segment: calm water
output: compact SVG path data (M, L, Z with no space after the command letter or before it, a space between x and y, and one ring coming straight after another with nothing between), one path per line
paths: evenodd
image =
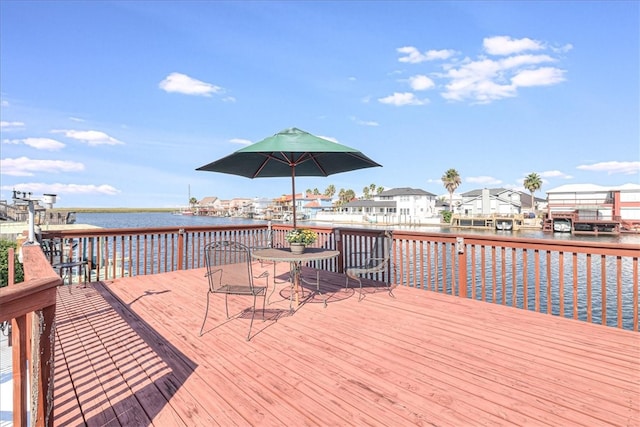
M76 223L92 225L107 228L137 228L170 226L256 224L264 224L266 221L237 218L175 215L168 213L144 213L78 213ZM498 234L504 236L532 238L604 242L619 243L640 244L640 234L622 234L615 236L588 236L582 235L574 236L569 233L546 233L539 230L524 230L512 232L497 232L490 230L476 230L431 226L419 226L415 227L403 226L390 227L392 228L430 232L437 232L457 234ZM341 227L358 228L373 228L369 225L340 224ZM321 222L305 221L298 224L328 226L328 222Z

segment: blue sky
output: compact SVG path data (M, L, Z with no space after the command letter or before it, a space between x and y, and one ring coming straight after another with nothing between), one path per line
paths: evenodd
M635 1L351 2L96 1L0 1L0 180L1 199L11 199L11 190L58 194L57 207L172 207L186 204L189 191L194 198L275 197L292 192L287 178L250 179L194 169L292 126L360 150L384 167L344 173L324 178L298 178L297 191L316 188L323 192L329 184L360 193L365 185L420 188L438 195L446 193L440 178L448 168L456 168L463 181L457 192L499 187L522 189L523 178L534 171L544 179L537 197L546 197L545 191L566 184L620 185L639 182L640 166L639 95L640 3Z

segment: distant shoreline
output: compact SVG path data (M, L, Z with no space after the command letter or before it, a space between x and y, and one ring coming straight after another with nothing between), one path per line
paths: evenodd
M149 212L171 212L176 211L176 208L75 208L71 207L69 208L54 208L50 210L54 212L57 211L69 211L79 213L126 213Z

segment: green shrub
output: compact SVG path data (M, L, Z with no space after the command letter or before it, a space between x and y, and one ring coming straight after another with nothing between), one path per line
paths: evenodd
M10 248L15 248L15 262L14 283L24 282L24 276L23 265L19 262L17 254L18 250L17 243L9 240L0 239L0 287L8 286L9 270L8 253Z
M447 210L442 212L442 222L447 224L451 222L452 212Z

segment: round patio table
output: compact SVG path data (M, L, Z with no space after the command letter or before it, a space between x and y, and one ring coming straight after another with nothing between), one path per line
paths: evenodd
M320 248L306 248L304 252L300 254L294 254L287 248L268 248L253 251L250 255L254 258L262 261L283 262L289 262L291 276L293 280L294 292L296 303L296 308L299 304L300 276L302 264L305 262L329 259L337 257L340 253L339 251ZM319 282L317 284L317 290L320 294ZM290 299L290 309L293 310L292 303Z

